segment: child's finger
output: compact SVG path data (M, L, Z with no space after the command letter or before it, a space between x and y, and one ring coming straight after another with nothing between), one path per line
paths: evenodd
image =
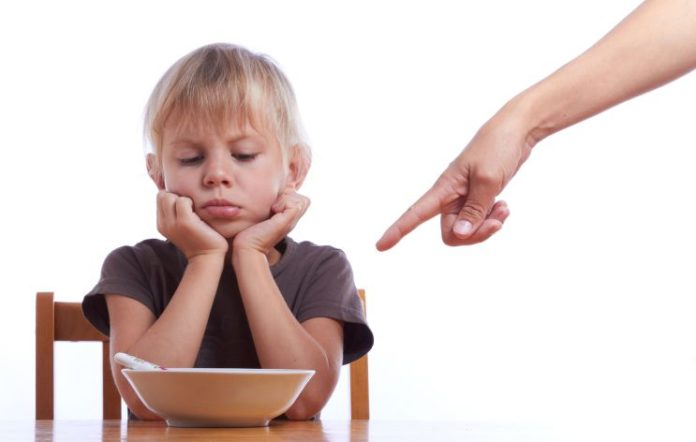
M309 198L296 194L295 193L292 197L285 198L277 203L275 214L270 219L280 227L284 225L284 229L288 231L292 230L301 217L303 216L310 204Z
M193 212L193 202L190 198L186 197L178 197L175 202L175 210L177 219L186 219L190 217Z
M159 231L166 230L171 221L175 219L174 204L176 197L175 195L165 191L160 191L157 195L157 223Z
M274 203L271 208L274 213L282 212L291 206L296 206L301 208L303 213L309 205L309 199L302 195L293 192L291 193L282 193L279 197Z
M294 211L299 215L298 218L304 214L309 206L310 202L309 198L299 195L295 194L294 196L286 200L284 210L287 211Z
M166 192L164 191L159 191L157 194L156 199L157 213L158 219L164 218L166 214Z
M293 194L287 188L280 192L271 207L271 210L275 213L282 211L286 200Z

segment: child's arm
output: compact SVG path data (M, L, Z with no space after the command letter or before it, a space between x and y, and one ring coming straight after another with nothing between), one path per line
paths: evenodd
M261 366L265 368L291 368L314 369L316 373L297 400L285 414L292 419L307 419L317 414L328 400L336 384L342 362L343 342L343 331L341 322L327 318L313 318L300 324L289 309L273 278L267 257L272 251L274 245L288 233L307 208L309 201L293 191L286 191L272 208L275 214L268 220L251 227L237 235L232 246L232 259L247 317Z
M156 319L150 310L138 301L118 294L106 295L110 323L111 357L117 352L126 352L163 366L182 367L192 367L197 357L224 264L228 242L193 213L191 200L166 192L158 194L158 230L175 244L187 257L188 263L180 283L171 300L160 317ZM112 365L116 385L130 410L142 419L157 419L160 417L147 410L122 375L117 365Z

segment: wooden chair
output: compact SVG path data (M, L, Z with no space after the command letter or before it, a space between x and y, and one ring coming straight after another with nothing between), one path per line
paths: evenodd
M54 341L102 341L103 419L121 419L121 399L111 374L110 364L109 339L93 327L82 314L80 302L54 302L53 292L38 292L36 300L36 419L54 419ZM351 419L369 419L369 391L367 354L350 364ZM359 294L365 308L365 292L361 289Z
M369 393L368 370L368 356L364 355L350 364L350 375L351 419L369 419ZM364 311L366 311L365 292L362 288L358 292L362 302Z
M80 302L54 302L53 292L41 292L37 294L36 303L36 419L54 419L54 341L102 341L103 419L121 419L121 399L111 375L110 362L109 339L93 327L82 314Z

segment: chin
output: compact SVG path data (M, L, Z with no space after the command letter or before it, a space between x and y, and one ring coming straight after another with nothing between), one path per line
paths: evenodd
M211 223L211 227L217 232L225 238L229 240L233 239L235 236L253 224L249 223L234 223L231 225L229 225L233 223Z
M231 240L243 230L244 229L236 229L224 228L222 229L215 229L217 232L225 238L229 240Z

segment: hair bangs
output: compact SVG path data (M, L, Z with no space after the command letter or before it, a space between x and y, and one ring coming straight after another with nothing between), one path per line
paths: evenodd
M274 137L285 151L294 155L298 154L309 167L310 151L304 138L296 102L292 88L285 76L271 59L264 55L255 54L241 47L228 44L212 44L196 50L179 60L168 70L154 89L147 106L145 120L145 133L158 157L161 150L164 126L169 124L224 127L232 122L242 126L249 124L261 133Z

